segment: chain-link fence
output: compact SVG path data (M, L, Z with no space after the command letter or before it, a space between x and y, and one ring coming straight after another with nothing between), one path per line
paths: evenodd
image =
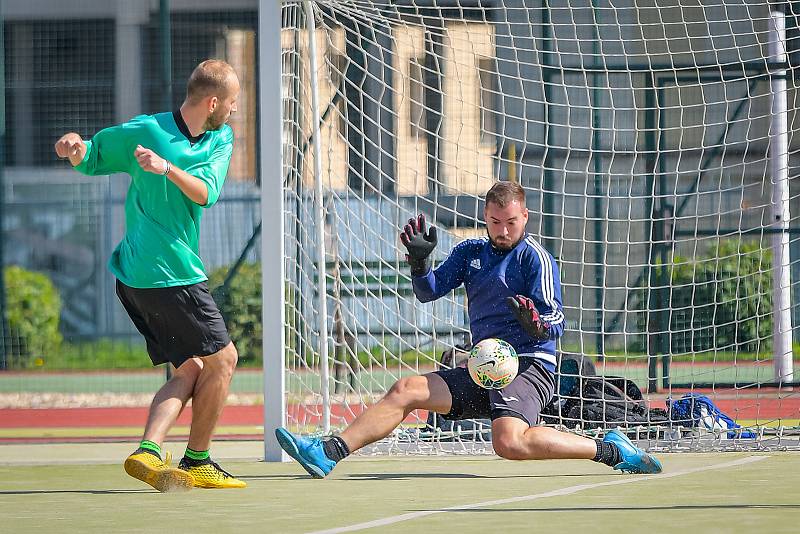
M62 394L153 393L165 372L151 368L142 340L116 298L113 277L105 265L124 232L124 202L129 176L87 177L72 170L67 162L58 159L52 146L60 136L72 130L87 139L102 129L139 115L177 109L184 99L186 81L196 64L207 58L223 58L233 66L242 82L238 110L229 121L236 136L231 166L220 200L202 219L200 253L213 285L236 286L229 269L239 262L256 263L260 254L257 235L260 217L256 143L256 57L257 1L239 2L222 10L218 2L204 1L190 3L103 1L70 2L9 0L2 3L5 123L3 144L0 248L5 272L1 303L5 317L0 359L0 407L27 403L19 397L36 391ZM243 363L259 366L260 354L244 354ZM225 317L245 331L253 326L238 325L237 317ZM241 274L258 270L244 267Z

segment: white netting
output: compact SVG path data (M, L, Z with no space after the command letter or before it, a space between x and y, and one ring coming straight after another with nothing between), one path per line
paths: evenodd
M798 213L796 141L792 134L797 105L792 66L798 61L794 13L771 13L768 3L731 4L716 0L689 6L676 1L420 1L313 1L313 25L300 2L284 3L283 48L287 396L288 426L305 434L341 428L403 375L435 370L442 351L464 341L468 328L463 290L428 305L415 302L397 227L420 211L440 229L438 261L463 237L483 235L481 197L494 180L514 180L526 187L531 231L559 261L568 328L559 346L563 355L591 360L599 374L626 377L640 386L651 408L665 408L665 401L690 391L709 395L726 414L757 431L755 440L678 428L692 423L628 422L656 444L735 448L798 445L790 430L800 417L800 396L792 392L792 326L798 310L792 295L800 266L791 215ZM433 435L424 428L424 414L413 414L391 442L396 450L419 447ZM585 430L618 425L604 414L589 419L579 403L572 415L556 410L557 422ZM454 450L474 450L487 436L469 427ZM327 309L321 314L319 257L325 253ZM315 212L315 178L322 181L324 221ZM327 349L319 342L323 321L328 332ZM320 243L317 224L324 223L324 242ZM317 87L317 123L312 95ZM322 371L327 351L329 378Z

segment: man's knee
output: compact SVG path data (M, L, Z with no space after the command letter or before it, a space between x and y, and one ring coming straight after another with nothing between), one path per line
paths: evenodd
M386 400L405 407L413 407L428 396L428 388L426 379L422 376L413 376L399 379L390 389L385 398Z
M216 353L202 358L205 368L228 377L231 378L238 362L238 352L232 342Z
M551 454L552 443L547 439L547 435L540 430L546 430L545 427L532 427L522 432L511 429L504 432L493 432L492 441L494 450L497 455L503 458L513 460L538 460L550 458Z
M492 441L493 449L497 455L505 459L514 460L522 459L520 456L520 451L519 440L516 436L508 434L504 434L502 435L492 435Z
M492 442L495 453L502 458L512 460L532 460L545 458L546 456L541 448L543 445L533 434L529 435L516 432L507 432L497 433L493 432Z

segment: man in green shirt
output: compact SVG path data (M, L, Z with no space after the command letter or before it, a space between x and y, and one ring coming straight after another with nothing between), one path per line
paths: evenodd
M217 488L246 487L245 483L221 469L209 456L211 437L222 410L238 357L218 308L208 290L207 278L199 253L199 230L202 211L217 202L232 155L233 132L226 123L235 109L240 86L234 70L224 61L208 60L197 65L188 82L186 99L178 111L136 117L129 122L102 130L87 142L76 133L68 133L55 142L57 156L68 159L75 169L87 175L128 174L132 177L125 204L126 234L111 256L108 267L117 279L117 295L145 341L153 365L170 362L176 369L171 379L155 394L140 447L125 460L125 472L161 491L187 490L193 487ZM193 399L192 425L185 455L176 469L161 459L161 444L189 399Z

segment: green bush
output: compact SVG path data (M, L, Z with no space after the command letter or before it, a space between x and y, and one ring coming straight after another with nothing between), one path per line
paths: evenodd
M8 324L10 346L7 351L9 368L23 369L40 366L44 358L48 355L57 352L62 342L62 337L59 331L61 300L57 289L46 275L29 271L17 266L9 266L4 269L4 279L6 291L6 313Z
M706 255L693 261L677 256L668 267L670 278L667 300L663 305L669 315L670 346L668 352L672 354L689 353L721 349L738 352L763 352L771 350L772 316L771 290L772 286L772 270L771 254L756 242L746 242L734 239L721 242ZM638 297L636 307L640 312L637 322L640 334L635 349L644 350L648 316L657 321L655 314L646 313L649 307L647 288L640 288L637 292Z
M225 320L228 331L238 351L240 359L240 365L251 366L259 366L262 362L262 332L261 269L260 264L244 263L240 268L228 287L223 289L222 284L230 269L226 266L212 271L209 276L209 287L216 301Z

